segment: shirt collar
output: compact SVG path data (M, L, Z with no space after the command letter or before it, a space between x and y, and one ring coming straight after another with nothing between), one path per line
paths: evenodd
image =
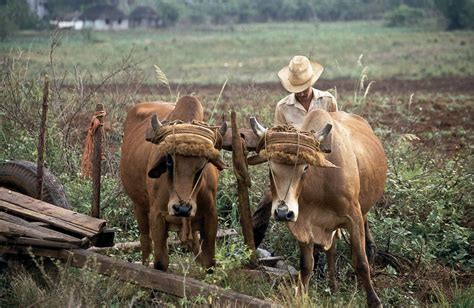
M296 100L295 93L291 93L289 97L285 104L289 106L293 106L306 112L306 109ZM309 110L311 110L314 103L320 96L320 91L314 88L312 88L313 93L313 97L311 102L310 105Z

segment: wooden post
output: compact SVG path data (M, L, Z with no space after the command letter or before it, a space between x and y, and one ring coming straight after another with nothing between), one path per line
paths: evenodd
M37 148L38 155L37 160L37 178L36 189L37 199L42 200L43 175L44 155L45 136L46 130L46 126L48 107L49 85L49 80L47 75L45 75L44 80L43 96L42 105L42 112L40 124L40 130Z
M234 173L236 177L239 203L240 221L245 244L251 249L252 253L251 258L251 262L255 265L257 262L251 215L248 189L251 184L250 178L248 172L248 168L242 140L239 133L236 121L236 115L235 111L231 111L231 118L232 140L232 153Z
M100 196L101 174L102 148L102 135L103 117L105 113L104 106L101 104L97 104L95 114L100 123L96 130L94 134L94 142L92 160L92 193L93 191L92 199L91 216L96 218L100 218Z

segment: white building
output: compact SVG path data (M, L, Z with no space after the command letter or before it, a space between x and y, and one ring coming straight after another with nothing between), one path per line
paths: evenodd
M97 30L124 30L129 28L129 23L128 19L122 11L110 5L97 5L86 10L79 18L79 20L83 21L82 28L91 28Z

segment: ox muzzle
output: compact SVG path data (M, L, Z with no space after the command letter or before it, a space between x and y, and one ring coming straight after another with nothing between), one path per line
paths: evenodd
M180 202L180 203L173 205L172 208L174 212L174 215L180 217L189 217L191 213L192 207L190 204L184 202Z
M290 211L287 205L284 201L280 200L278 205L274 212L274 216L277 221L282 221L286 222L291 221L294 219L295 215L293 211Z

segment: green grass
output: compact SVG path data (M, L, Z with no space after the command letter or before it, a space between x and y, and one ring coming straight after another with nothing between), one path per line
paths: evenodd
M472 76L474 71L474 31L446 32L421 28L387 28L377 21L365 22L311 23L277 23L151 30L133 30L121 32L93 32L90 37L80 32L64 32L55 56L57 66L72 72L75 65L81 71L86 71L97 76L111 69L133 48L133 59L143 61L137 66L145 71L145 83L153 84L157 82L152 65L158 64L173 83L221 84L228 78L230 83L243 82L276 82L276 73L280 67L286 65L291 57L296 54L311 55L327 68L322 78L329 79L358 77L357 64L361 53L363 65L369 65L370 77L377 79L396 77L403 79L419 79L440 76ZM21 34L10 41L2 43L0 53L7 55L13 50L20 48L29 54L30 68L36 72L47 71L49 58L49 33L29 33Z

